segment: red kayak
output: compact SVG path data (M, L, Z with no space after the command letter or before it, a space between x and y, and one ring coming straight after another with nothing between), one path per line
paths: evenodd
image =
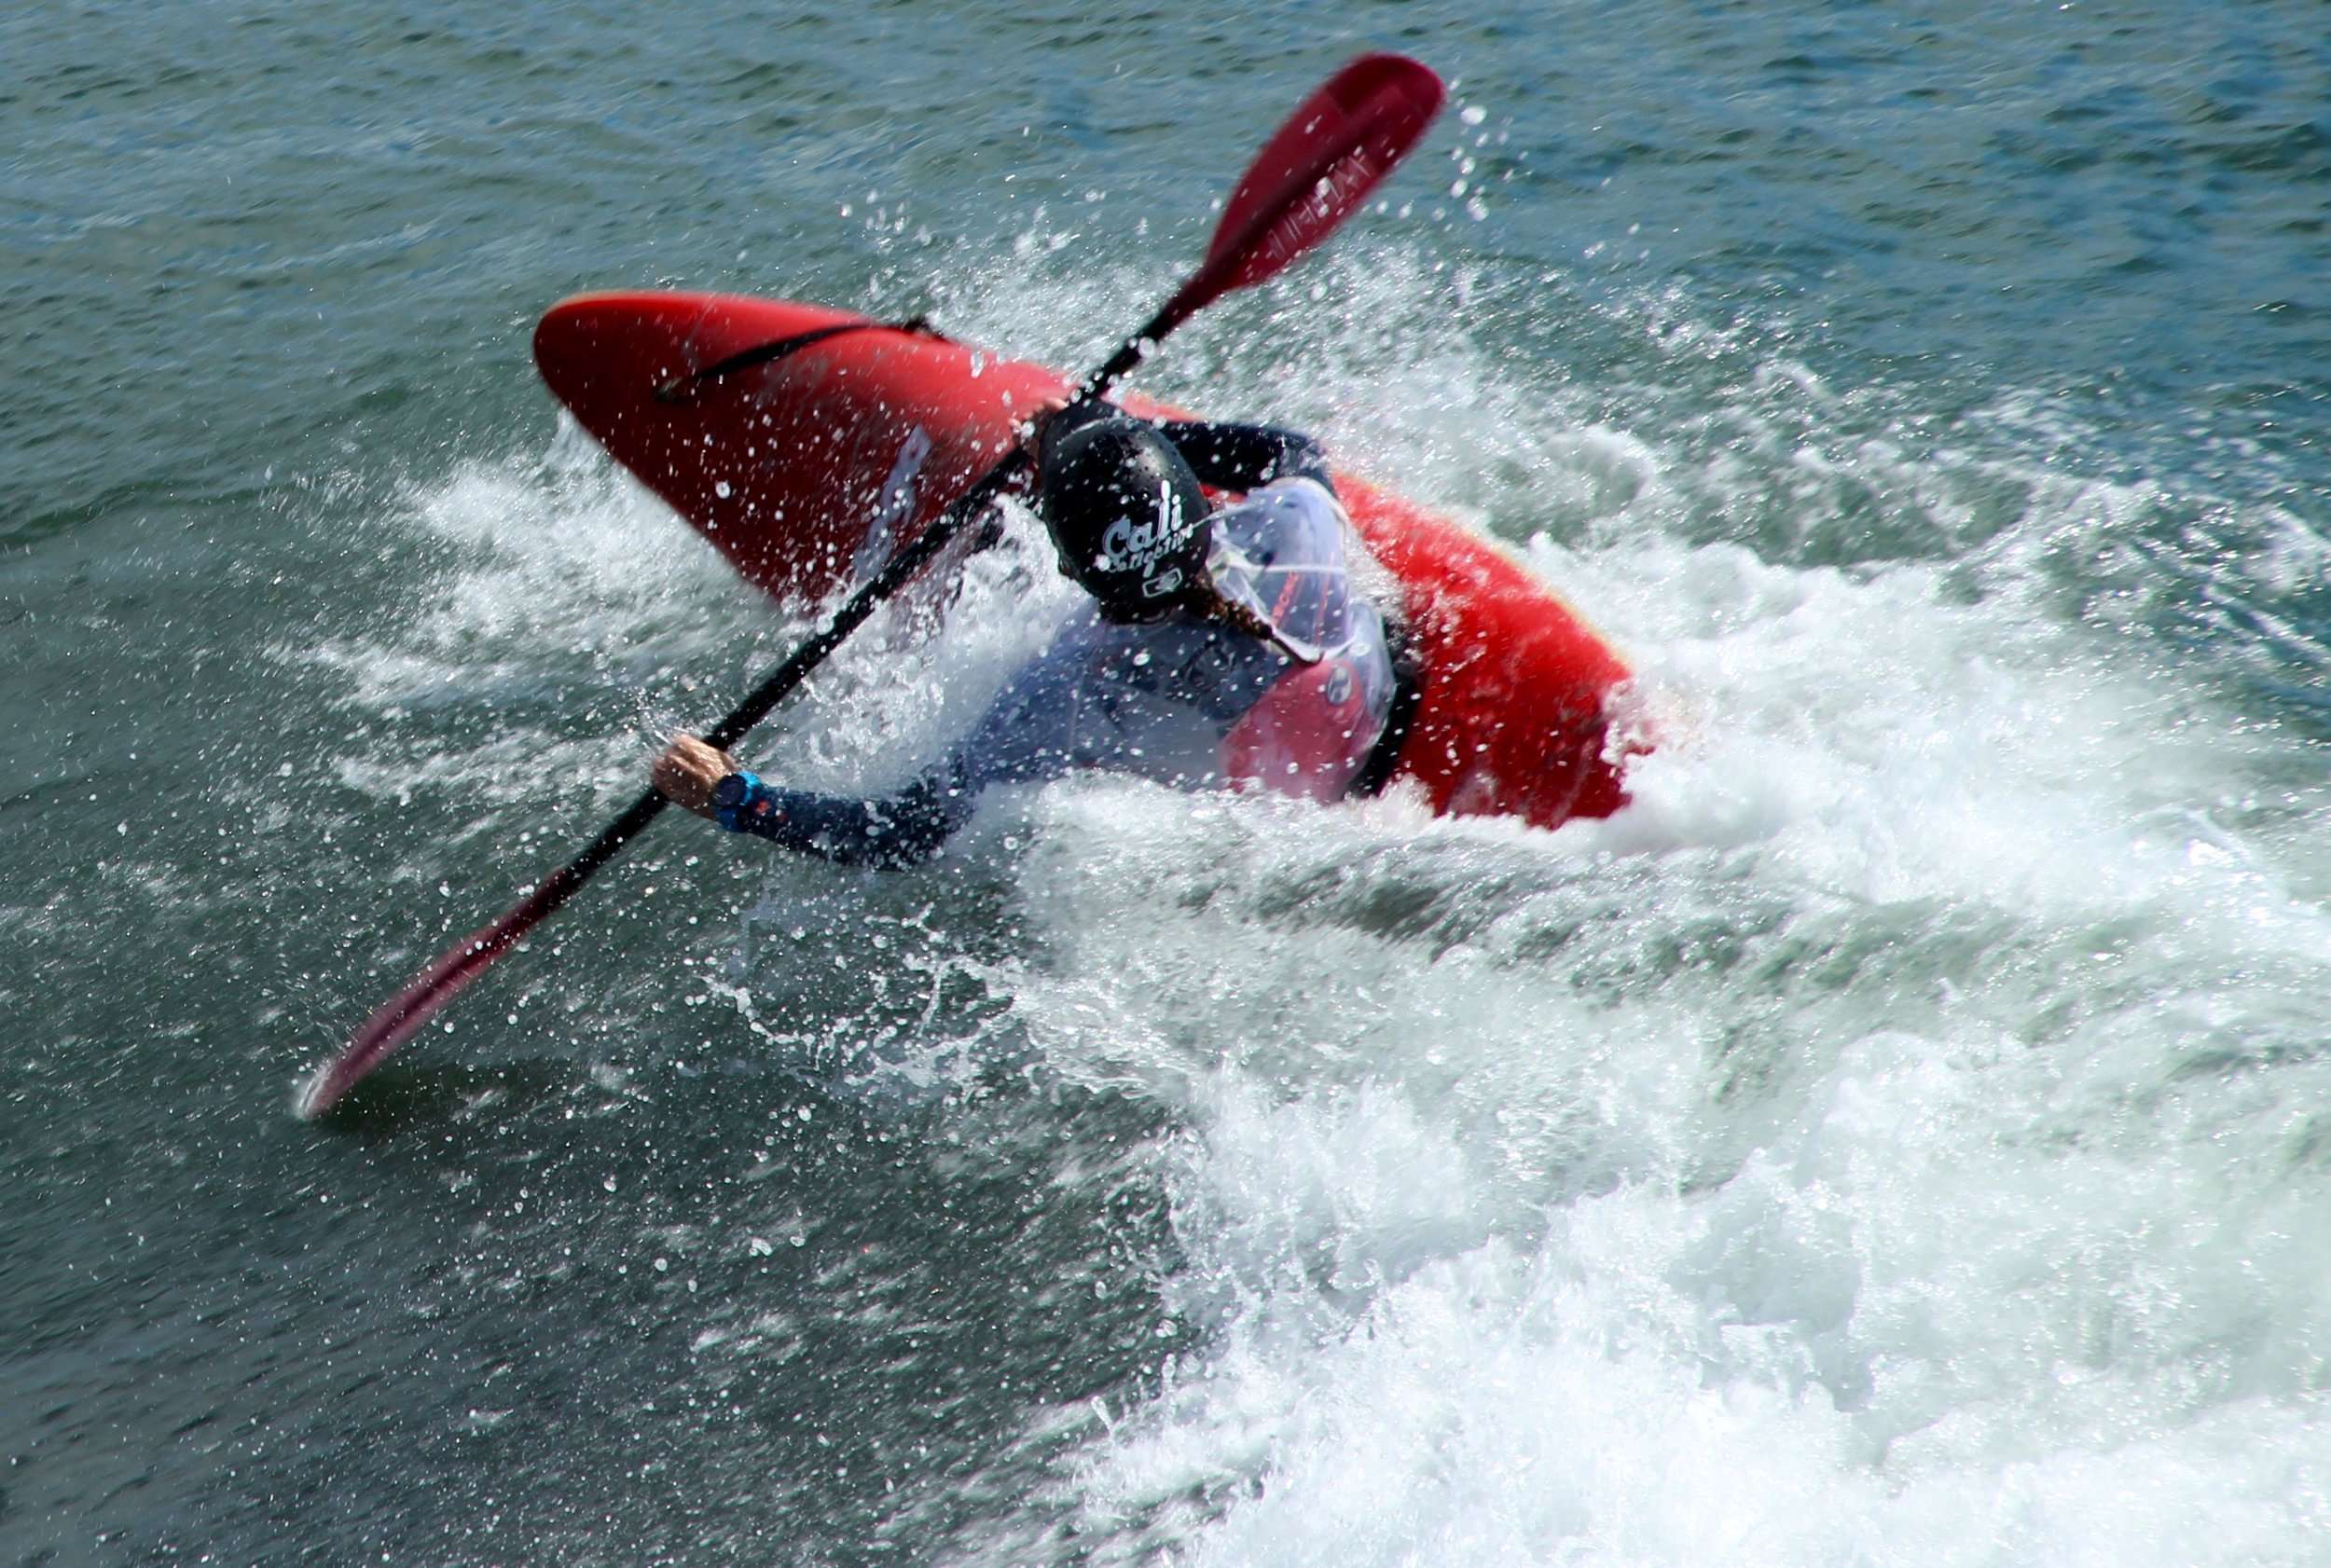
M536 364L552 392L615 458L697 529L746 578L779 598L817 600L864 579L1012 446L1014 421L1070 387L1057 373L934 335L819 307L729 296L645 292L583 295L553 307L534 334ZM1393 777L1416 781L1437 812L1512 815L1549 829L1573 817L1606 817L1624 803L1621 750L1607 732L1607 704L1629 667L1579 614L1492 544L1400 497L1339 472L1335 485L1372 553L1403 586L1413 645L1423 667L1422 702ZM1176 411L1129 397L1127 408L1153 416Z

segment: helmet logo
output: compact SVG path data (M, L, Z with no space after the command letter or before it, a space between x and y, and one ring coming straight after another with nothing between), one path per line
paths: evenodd
M1183 577L1179 568L1160 575L1156 570L1190 542L1192 530L1186 524L1182 498L1172 486L1160 486L1154 520L1120 516L1104 532L1097 566L1107 574L1138 574L1144 579L1144 597L1157 597L1179 587Z
M1154 522L1144 522L1137 517L1119 517L1100 538L1100 570L1111 574L1132 570L1146 577L1167 557L1189 542L1189 529L1182 528L1182 499L1170 485L1159 485L1159 506Z

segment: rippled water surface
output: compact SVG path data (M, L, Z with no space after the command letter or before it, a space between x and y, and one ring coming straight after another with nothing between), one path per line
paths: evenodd
M0 29L0 1562L1584 1564L2308 1564L2331 1555L2331 787L2330 488L2331 50L2313 6L1200 5L1083 15L1008 5L283 7L20 7ZM990 801L950 858L916 873L860 875L669 822L325 1125L291 1115L295 1080L422 960L573 849L637 790L653 736L717 713L802 632L554 418L526 353L534 317L578 288L672 284L931 312L952 333L1070 366L1099 358L1190 268L1243 161L1305 90L1363 47L1414 52L1453 80L1453 112L1372 209L1304 268L1186 327L1141 385L1204 408L1317 428L1346 461L1501 539L1626 650L1661 736L1625 814L1552 833L1431 818L1401 798L1326 811L1086 778ZM877 622L754 745L783 777L880 784L955 733L1063 592L1025 534L974 563L936 652Z

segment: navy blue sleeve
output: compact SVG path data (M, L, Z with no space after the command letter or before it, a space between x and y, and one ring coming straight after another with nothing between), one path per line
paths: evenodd
M930 859L972 815L975 800L958 761L952 758L901 790L875 799L836 796L771 786L751 774L733 776L747 781L741 799L718 810L720 825L848 866L907 867Z
M1193 421L1162 421L1158 428L1179 451L1202 483L1220 488L1246 491L1275 480L1299 476L1311 477L1333 492L1324 448L1310 435L1276 427Z
M1156 421L1156 427L1174 446L1202 483L1215 488L1244 492L1276 479L1302 476L1313 478L1332 492L1333 488L1323 447L1308 434L1272 426L1179 420ZM1136 418L1115 404L1098 399L1071 404L1046 419L1041 438L1047 449L1079 428L1101 420Z

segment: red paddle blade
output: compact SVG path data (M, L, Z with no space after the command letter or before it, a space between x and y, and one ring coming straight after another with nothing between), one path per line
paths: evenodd
M1414 59L1376 52L1353 60L1306 100L1257 156L1226 204L1200 275L1185 293L1193 310L1222 292L1252 286L1276 273L1347 217L1419 141L1442 104L1446 90L1436 74ZM1208 293L1197 294L1201 282L1214 285Z
M310 1121L328 1111L383 1059L422 1029L435 1014L563 899L544 902L545 896L559 879L555 877L493 923L468 935L446 950L404 989L378 1009L336 1057L314 1074L300 1093L297 1114Z
M371 1015L338 1055L312 1077L300 1094L298 1112L310 1121L330 1109L389 1054L418 1034L443 1007L584 886L595 872L660 813L667 801L652 790L643 793L577 858L559 869L497 920L467 935L440 954L418 977Z

